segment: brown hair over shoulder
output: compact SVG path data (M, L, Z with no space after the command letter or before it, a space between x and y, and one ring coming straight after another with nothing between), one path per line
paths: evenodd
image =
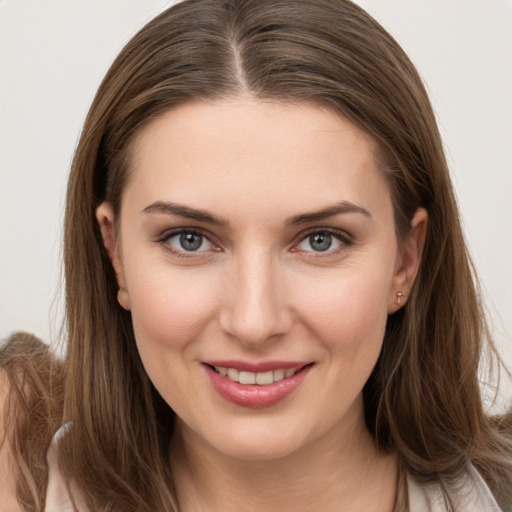
M63 419L74 424L65 440L62 463L84 492L93 509L130 511L177 510L168 465L168 445L172 433L173 413L154 389L140 361L133 334L130 314L117 305L117 282L95 218L95 210L104 199L112 202L117 213L130 169L130 147L134 137L147 122L178 105L195 99L219 99L243 96L287 102L310 102L336 110L373 138L379 146L379 164L391 187L398 241L408 232L412 215L419 206L429 213L428 232L420 271L406 307L389 317L381 356L364 390L366 423L381 447L397 449L407 470L421 479L451 481L471 462L481 473L500 502L512 502L512 419L508 417L489 419L483 409L478 378L481 355L486 344L495 352L487 330L472 265L467 251L439 132L428 96L416 70L396 41L363 10L347 0L184 0L153 19L124 48L107 73L89 111L73 161L66 204L64 249L68 348L65 363L66 374Z

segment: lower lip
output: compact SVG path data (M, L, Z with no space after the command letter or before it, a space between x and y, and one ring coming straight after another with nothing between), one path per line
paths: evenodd
M219 394L222 397L229 402L236 405L249 408L263 408L272 406L282 401L300 386L312 367L312 365L308 365L300 370L291 377L266 385L246 385L235 382L217 373L209 366L205 365L208 376L214 388Z

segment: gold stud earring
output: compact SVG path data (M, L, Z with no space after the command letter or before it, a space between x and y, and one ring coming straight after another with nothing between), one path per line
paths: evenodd
M404 294L400 291L396 293L397 298L396 301L397 304L400 305L402 304L402 297L404 297Z

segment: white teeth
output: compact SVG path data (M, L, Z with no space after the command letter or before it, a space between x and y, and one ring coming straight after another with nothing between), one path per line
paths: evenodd
M283 370L285 369L280 369L272 371L255 373L246 371L239 371L233 368L227 368L214 366L216 372L223 376L228 378L233 381L246 385L268 385L293 376L300 368Z
M231 368L228 368L230 369L227 369L227 377L231 380L235 382L239 382L239 371L235 369Z
M246 385L252 384L256 384L256 374L252 372L241 371L239 374L239 382L242 384L248 384Z
M255 374L255 383L259 385L262 385L271 384L274 382L274 378L273 371L268 371L270 372L259 373Z
M285 375L285 370L275 370L273 373L273 378L274 382L276 382L284 379Z

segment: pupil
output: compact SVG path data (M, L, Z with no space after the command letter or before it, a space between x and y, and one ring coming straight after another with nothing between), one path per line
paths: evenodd
M180 235L180 243L183 248L188 251L196 251L201 247L202 243L202 236L192 233L185 233Z
M328 250L331 246L332 242L332 238L330 234L326 233L318 233L310 236L310 243L312 248L316 251L324 251Z

